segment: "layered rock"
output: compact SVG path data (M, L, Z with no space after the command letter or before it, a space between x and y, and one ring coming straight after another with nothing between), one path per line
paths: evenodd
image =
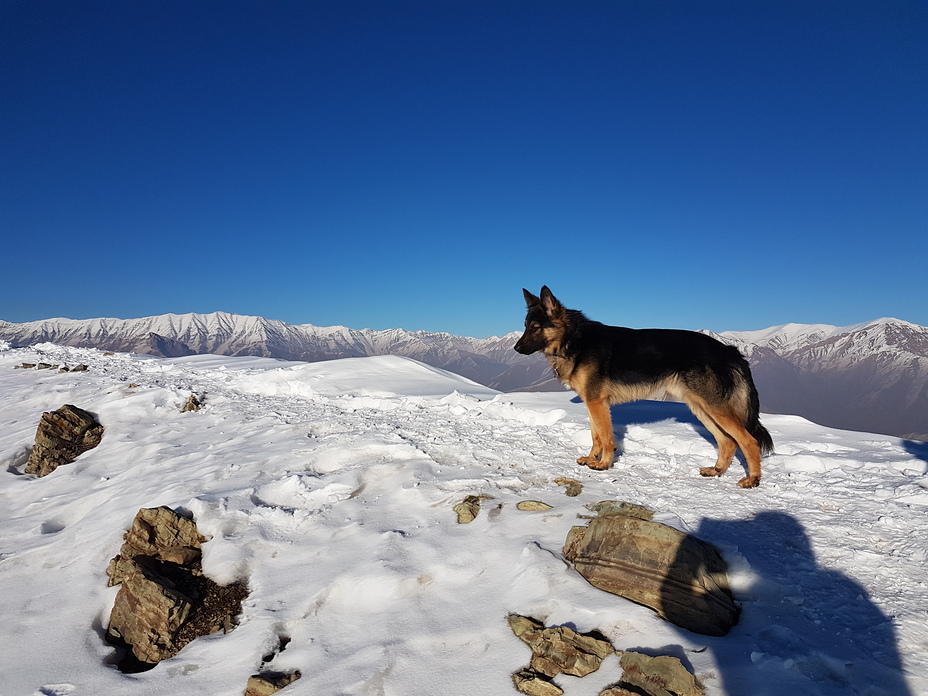
M44 413L38 427L34 445L24 472L41 478L51 473L59 466L71 463L80 455L100 444L105 429L92 414L68 403L55 411Z
M221 587L202 574L200 545L206 540L198 531L194 522L164 506L140 510L127 534L119 554L111 560L107 572L110 586L121 585L111 613L107 636L109 642L128 651L118 666L125 672L143 671L174 655L196 637L234 628L233 619L241 612L241 601L249 594L243 582Z

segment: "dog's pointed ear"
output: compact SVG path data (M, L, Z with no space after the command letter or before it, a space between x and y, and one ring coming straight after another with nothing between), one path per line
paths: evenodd
M549 317L564 311L564 306L560 303L547 286L542 286L540 299L542 306Z
M526 289L523 288L523 291L526 303L529 308L542 304L540 298L534 295Z

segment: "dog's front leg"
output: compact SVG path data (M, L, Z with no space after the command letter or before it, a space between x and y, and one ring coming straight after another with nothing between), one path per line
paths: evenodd
M592 399L586 402L590 419L591 434L593 442L589 456L579 458L577 462L594 469L601 470L609 468L613 462L615 446L611 417L607 398Z

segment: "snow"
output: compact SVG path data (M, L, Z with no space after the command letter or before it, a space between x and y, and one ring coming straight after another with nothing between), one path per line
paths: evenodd
M928 538L923 534L928 508L928 445L883 436L822 428L796 416L763 415L778 452L764 461L764 480L757 490L738 489L739 462L721 479L702 479L696 470L714 459L714 445L682 405L647 401L613 409L621 451L612 470L594 473L573 461L590 443L585 409L570 392L503 394L411 359L386 356L315 363L209 356L163 359L44 344L20 350L0 344L0 599L2 603L0 689L1 695L237 694L284 635L291 640L267 668L304 674L283 693L312 695L515 694L510 674L528 663L530 651L510 631L505 616L514 612L585 631L600 629L617 648L678 655L698 674L710 696L915 695L928 693ZM244 579L251 590L236 630L198 639L147 673L121 674L103 637L117 588L107 588L105 569L138 509L160 505L189 510L210 540L204 547L204 571L219 583ZM587 503L611 499L643 504L657 511L657 519L718 545L728 559L743 619L727 637L711 638L676 629L649 610L593 588L563 561L560 548ZM97 414L106 429L102 445L42 479L22 474L41 414L70 402ZM585 678L559 677L567 696L594 696L621 676L617 658L609 658L601 670ZM492 496L473 523L458 526L452 507L468 494ZM12 368L23 362L90 366L78 374ZM566 476L583 482L582 495L569 498L553 479ZM546 512L518 512L517 501L539 499L554 507ZM203 411L179 413L191 391L206 397Z

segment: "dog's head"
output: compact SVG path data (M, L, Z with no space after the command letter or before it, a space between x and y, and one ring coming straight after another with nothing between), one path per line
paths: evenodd
M514 347L517 352L527 355L547 348L552 341L552 333L559 330L563 326L566 313L564 306L555 298L547 286L542 286L540 297L534 295L524 288L523 291L527 306L527 312L525 322L525 331Z

